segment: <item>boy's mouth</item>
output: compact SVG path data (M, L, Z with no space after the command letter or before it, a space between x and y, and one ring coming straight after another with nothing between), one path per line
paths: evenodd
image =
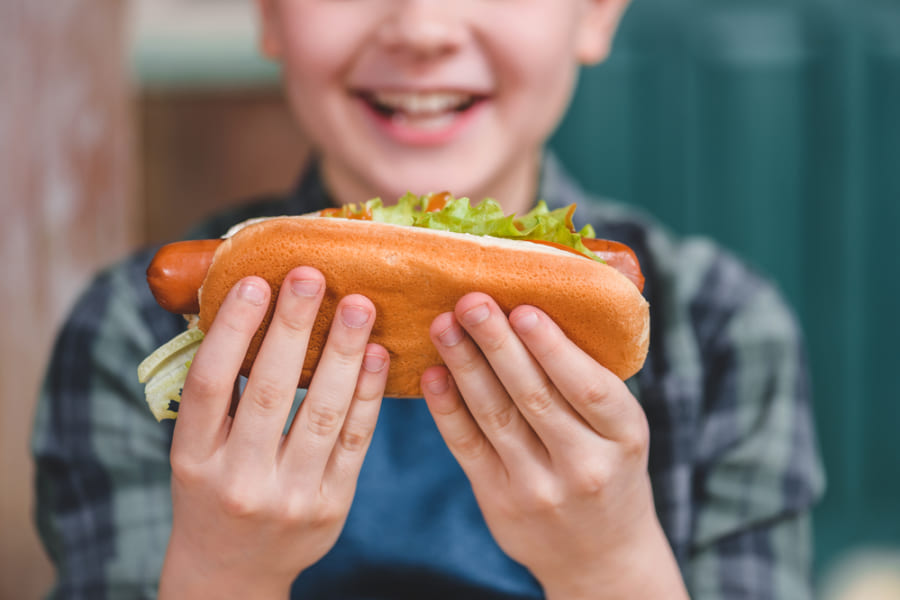
M376 114L390 120L395 124L424 130L437 130L451 125L458 116L468 111L487 97L482 95L453 91L425 92L385 91L364 91L356 93Z

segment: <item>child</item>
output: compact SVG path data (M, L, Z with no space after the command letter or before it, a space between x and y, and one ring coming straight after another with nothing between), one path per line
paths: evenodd
M674 239L641 215L586 196L542 147L566 108L579 66L604 59L627 0L259 0L264 54L281 63L288 101L316 156L291 196L229 212L198 228L198 237L213 237L249 216L307 212L336 204L448 189L457 195L498 198L507 212L523 213L540 197L553 207L578 202L577 218L636 249L646 276L652 328L651 352L643 371L625 385L573 346L545 314L525 305L505 316L489 297L474 292L432 323L432 339L446 364L421 374L425 400L381 399L390 357L367 339L376 315L372 303L358 294L343 299L323 357L289 431L283 436L309 329L325 289L322 274L301 265L285 281L265 344L233 417L228 416L238 364L271 293L261 280L249 277L234 288L192 364L174 431L154 422L134 375L136 363L184 326L155 305L142 278L150 253L142 253L99 276L81 300L57 342L35 429L40 530L59 571L56 592L61 597L146 597L189 598L301 598L685 598L785 598L809 598L809 510L821 491L799 334L791 315L769 285L707 242Z

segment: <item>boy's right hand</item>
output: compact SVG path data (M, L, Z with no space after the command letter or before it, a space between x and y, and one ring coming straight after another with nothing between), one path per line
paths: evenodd
M304 400L286 437L281 435L293 401L310 334L324 291L324 277L315 269L300 267L289 273L279 295L275 314L233 418L229 413L236 377L246 349L268 306L270 290L260 278L245 278L232 289L197 353L185 383L171 451L173 512L173 527L160 582L160 597L268 598L288 596L292 581L301 571L319 560L334 545L349 511L359 472L377 419L388 370L387 350L368 341L376 313L371 301L359 295L348 296L340 302L323 354Z

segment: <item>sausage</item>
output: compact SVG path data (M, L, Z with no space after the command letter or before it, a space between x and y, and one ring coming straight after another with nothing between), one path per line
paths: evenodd
M158 304L168 311L179 314L196 314L200 311L198 292L212 263L216 250L223 241L222 239L210 239L175 242L164 246L157 252L146 271L148 284Z
M586 247L607 263L627 277L643 292L645 280L637 256L631 248L625 244L611 240L588 238L583 238L582 241Z

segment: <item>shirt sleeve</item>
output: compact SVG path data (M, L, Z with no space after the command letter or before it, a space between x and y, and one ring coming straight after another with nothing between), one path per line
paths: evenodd
M158 309L146 288L143 275L147 257L140 257L100 275L80 298L58 336L40 395L31 445L36 467L36 515L39 534L57 571L50 598L153 598L170 530L171 512L168 453L171 441L171 424L157 423L147 408L136 375L137 364L157 346L178 331L180 318Z
M726 260L715 281L704 281L708 293L726 299L727 310L709 309L707 300L693 303L703 354L703 402L697 433L693 482L695 506L686 577L693 599L812 599L810 510L823 491L824 482L815 439L810 399L810 387L802 338L795 318L773 287Z

